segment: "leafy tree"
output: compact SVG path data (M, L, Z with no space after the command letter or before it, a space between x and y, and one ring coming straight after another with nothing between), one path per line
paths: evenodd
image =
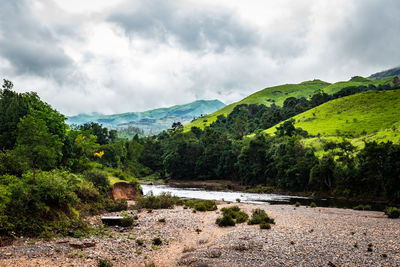
M49 132L49 130L44 120L35 117L31 115L23 117L18 125L18 133L15 150L21 156L28 162L32 169L33 173L33 183L35 183L35 168L48 169L56 166L57 160L61 158L62 155L61 150L63 144L58 136Z

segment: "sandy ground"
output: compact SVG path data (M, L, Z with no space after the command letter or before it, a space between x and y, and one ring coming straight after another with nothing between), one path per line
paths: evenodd
M215 224L215 220L220 215L220 211L200 212L193 213L190 209L177 208L165 210L154 210L150 213L133 211L129 212L139 217L135 226L128 228L111 227L105 235L81 240L73 239L56 239L49 241L37 239L33 240L19 239L12 246L0 247L0 266L97 266L96 258L109 258L114 266L145 266L153 263L157 266L330 266L400 266L400 219L387 219L382 212L346 210L347 209L294 207L287 205L260 205L239 203L239 206L249 214L255 208L263 208L277 223L269 230L260 230L258 225L239 224L234 227L221 228ZM94 247L75 249L69 244L79 242L95 243ZM153 246L151 240L157 236L164 240L161 246ZM90 218L91 223L100 224L100 216ZM235 205L223 203L218 208ZM144 240L144 245L137 244L137 239ZM373 251L367 251L369 243ZM159 221L163 217L166 223Z

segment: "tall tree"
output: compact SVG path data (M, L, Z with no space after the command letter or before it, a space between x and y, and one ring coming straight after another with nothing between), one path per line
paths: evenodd
M15 152L23 157L28 162L32 169L33 173L33 182L35 185L35 169L37 168L46 169L55 167L57 160L61 158L62 155L61 150L63 144L58 136L49 132L49 130L44 120L30 115L28 115L21 119L18 125L18 134L15 148Z

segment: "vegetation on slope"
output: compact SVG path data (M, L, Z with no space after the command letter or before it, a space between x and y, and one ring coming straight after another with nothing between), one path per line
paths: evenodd
M374 80L381 80L386 78L395 76L400 77L400 67L395 67L397 68L394 68L380 72L373 74L367 78Z
M232 112L236 106L243 104L264 104L265 106L269 106L273 104L281 106L286 98L291 97L295 97L297 98L304 97L308 98L316 92L324 88L330 84L324 81L316 80L313 81L309 81L303 82L299 84L289 84L277 86L266 88L251 95L247 97L242 100L226 106L223 108L213 113L206 116L201 117L186 125L185 124L185 129L189 131L191 127L198 127L202 129L207 126L216 121L218 116L222 115L226 116Z

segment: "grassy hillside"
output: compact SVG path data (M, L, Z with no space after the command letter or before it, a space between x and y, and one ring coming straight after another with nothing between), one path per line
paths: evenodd
M304 143L309 146L313 146L318 150L322 141L320 139L327 140L337 141L345 137L351 139L353 144L362 147L363 140L372 141L387 141L400 142L400 90L391 90L389 91L371 91L346 97L333 100L322 105L293 117L295 120L295 127L300 127L312 135L322 137L305 139ZM265 130L266 133L273 134L279 124L269 129Z
M185 125L185 129L188 130L192 127L195 126L203 129L204 127L209 125L216 120L219 115L227 115L232 112L235 106L242 104L263 104L267 106L271 105L273 102L277 105L281 106L286 98L291 97L308 97L317 91L321 90L329 85L329 83L319 80L309 81L303 82L299 84L288 84L266 88L251 95L238 102L233 103L213 113L203 117L199 118L191 123Z

